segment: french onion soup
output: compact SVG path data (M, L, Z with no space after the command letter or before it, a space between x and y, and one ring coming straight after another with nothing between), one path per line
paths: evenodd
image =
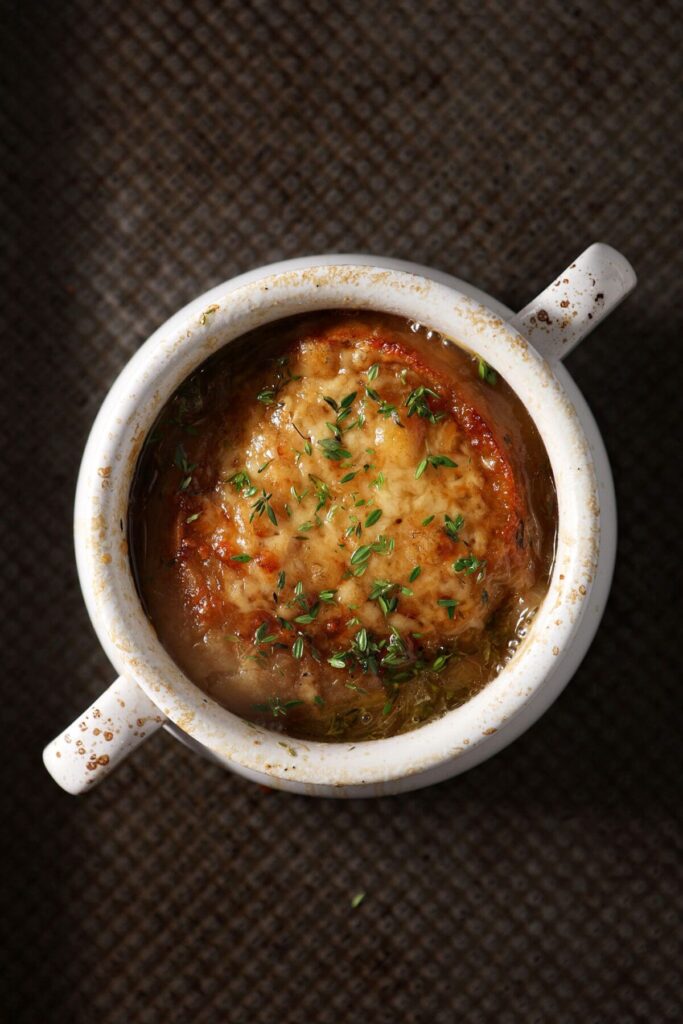
M519 646L546 591L552 566L557 518L554 484L547 454L528 413L506 382L481 360L419 324L378 313L329 311L287 319L257 330L225 347L194 372L168 401L148 437L138 463L131 494L129 532L133 565L140 597L163 645L190 679L233 713L299 737L330 741L374 739L406 731L467 701L501 670Z

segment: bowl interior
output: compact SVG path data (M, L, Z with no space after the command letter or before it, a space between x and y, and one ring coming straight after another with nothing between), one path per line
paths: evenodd
M118 671L134 678L178 727L221 758L258 774L344 786L414 774L480 744L520 710L542 684L577 630L595 572L599 540L597 488L589 448L574 408L551 370L531 347L499 317L470 298L442 284L416 275L379 267L344 265L321 266L315 263L225 284L196 300L161 327L137 353L115 383L98 416L84 455L76 501L76 548L82 587L98 636ZM181 381L211 354L253 328L294 314L328 308L374 309L421 321L486 360L505 378L525 404L545 443L557 486L559 525L555 566L547 595L523 644L505 669L468 703L411 732L386 739L350 744L290 740L283 749L281 735L233 716L190 682L165 652L142 611L130 568L125 535L127 505L132 475L142 443L158 412Z

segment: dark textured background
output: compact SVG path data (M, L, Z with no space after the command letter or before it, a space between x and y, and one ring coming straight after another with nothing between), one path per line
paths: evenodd
M681 7L675 2L351 2L76 2L3 4L2 48L4 212L2 424L3 728L2 843L2 1021L57 1024L275 1024L529 1022L592 1024L681 1021L683 793L680 619L674 608L682 551L679 520L681 316L679 211ZM41 769L40 748L112 679L79 597L70 536L74 487L81 450L94 415L115 375L154 327L196 294L240 271L283 257L318 251L366 251L409 258L455 272L519 308L594 239L623 248L641 277L635 294L568 362L597 415L613 460L620 505L620 556L612 599L599 637L577 676L544 720L499 757L451 783L400 798L344 803L274 794L220 771L160 734L101 788L79 801L60 792ZM356 911L348 902L359 889L368 895Z

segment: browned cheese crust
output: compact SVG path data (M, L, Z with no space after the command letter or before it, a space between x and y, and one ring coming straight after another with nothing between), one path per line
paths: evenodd
M329 322L302 324L281 356L245 373L206 372L193 418L182 395L176 400L175 425L161 442L147 511L145 571L140 571L141 588L154 623L172 654L197 683L236 713L273 721L293 733L329 738L383 734L405 727L466 697L499 667L501 654L491 635L492 622L516 623L520 602L542 580L541 537L508 434L493 422L483 385L470 358L449 358L438 340L436 357L376 319L338 316ZM412 688L427 706L423 713L405 693Z

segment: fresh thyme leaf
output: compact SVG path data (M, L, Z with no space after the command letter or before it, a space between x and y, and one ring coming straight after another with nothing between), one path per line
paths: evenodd
M351 898L350 904L352 909L356 909L362 903L366 896L365 892L358 892Z
M274 460L270 459L259 468L257 472L260 474L265 471Z
M304 614L295 617L294 622L301 624L309 624L316 620L319 609L319 604L315 603L309 611Z
M459 603L456 599L441 598L437 600L437 605L444 607L447 611L449 619L454 619L455 610Z
M457 468L457 463L445 455L428 455L428 462L437 469L440 466L451 468Z
M410 393L404 405L408 408L408 417L415 415L428 419L433 423L435 423L444 418L444 413L435 414L432 410L429 404L426 395L439 399L438 393L427 387L423 386L419 386Z
M455 541L459 541L459 533L464 524L464 518L461 514L457 514L455 518L453 518L447 514L444 514L445 525L444 526L444 530L451 539Z
M387 717L391 712L393 710L394 704L393 700L390 700L385 703L382 710L382 714Z
M256 397L258 401L267 406L275 403L277 391L273 387L268 387L261 390Z
M341 409L349 409L357 395L356 390L343 398L340 404Z
M480 358L478 360L478 375L480 379L493 386L497 383L497 374L487 362Z
M444 654L437 656L431 666L431 671L438 672L442 670L450 659L453 657L453 654L449 654L447 655Z
M333 667L342 669L346 667L343 654L336 654L327 659L329 664Z
M312 453L312 447L310 441L307 440L304 445L304 450L305 452L309 457Z
M284 570L279 572L277 582L277 587L280 591L285 587L286 575Z
M321 439L317 442L318 446L322 449L324 457L332 461L343 461L344 459L351 458L351 453L342 446L337 437Z
M365 523L365 527L367 528L377 523L383 514L382 509L377 508L372 511L366 518Z
M302 636L298 636L294 642L292 646L292 654L295 659L299 660L302 658L304 651L304 640Z
M316 512L323 508L331 496L329 486L320 479L312 474L309 474L309 478L313 484L317 500Z
M421 566L417 565L412 570L409 576L409 582L413 582L417 579L421 572Z
M252 556L248 554L239 554L231 556L231 560L236 562L245 563L252 561Z
M319 593L319 600L326 602L330 602L334 601L337 592L335 588L334 590L326 590Z
M386 481L383 472L380 471L375 479L370 484L371 487L379 490L384 486Z
M457 463L452 460L448 456L436 454L429 454L419 464L416 470L415 478L419 479L429 465L433 466L437 471L440 466L451 468L457 468Z
M200 512L195 513L186 518L185 523L190 524L196 521L202 514L201 510Z
M263 490L262 497L258 498L252 505L253 512L250 517L250 523L257 514L260 518L265 512L272 523L277 527L278 521L274 511L270 503L270 499L272 495Z
M325 706L325 702L323 698L319 695L315 695L317 696L314 696L313 701L316 705L321 706Z
M367 370L367 378L372 382L377 379L379 372L379 364L374 364Z
M269 644L277 640L277 634L268 634L268 623L264 622L257 628L255 635L255 640L257 644Z
M190 463L183 445L181 444L176 447L174 458L175 467L180 470L184 477L179 486L179 491L185 491L189 486L192 480L192 472L197 467L197 463Z
M336 413L339 411L339 406L335 399L330 396L323 396L324 402L328 404Z
M370 601L377 600L380 608L384 615L387 616L397 610L398 604L398 600L397 591L408 588L401 588L400 584L391 582L387 580L375 580L374 584L368 597ZM409 590L408 595L413 594Z
M354 479L357 474L357 471L353 471L348 473L339 480L341 484L347 483Z
M372 388L366 386L365 389L367 396L377 403L381 402L381 399L378 393Z
M373 550L372 545L363 545L356 549L356 550L351 557L350 562L353 565L358 565L368 560Z
M367 694L368 692L367 690L355 683L351 682L346 682L345 687L349 689L357 692L363 694Z
M481 582L485 578L486 568L486 560L479 560L473 553L456 560L453 564L453 568L456 573L463 572L468 576L477 573L477 582Z
M274 717L285 716L290 709L304 703L300 700L291 700L284 702L278 697L271 697L266 703L258 704L254 704L253 708L260 712L266 713L270 712Z
M302 532L308 532L313 528L314 524L311 521L307 521L298 526L298 530Z
M423 520L421 525L423 526L427 526L428 525L433 521L435 517L434 515L430 515L430 516Z
M396 406L386 402L385 400L381 400L378 411L379 414L387 418L396 412Z

